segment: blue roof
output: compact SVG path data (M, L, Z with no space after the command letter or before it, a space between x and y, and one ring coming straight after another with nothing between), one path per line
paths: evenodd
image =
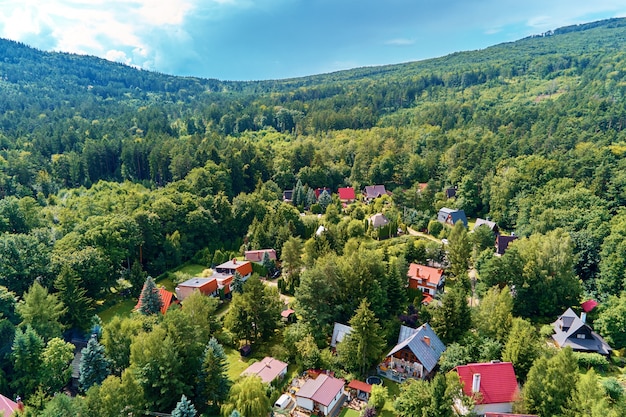
M460 209L453 209L444 207L439 210L438 215L438 221L444 223L448 223L452 225L456 224L460 219L467 228L468 223L467 218L464 212L464 210Z
M409 348L423 366L427 372L431 372L435 367L441 355L446 350L445 346L432 329L427 322L421 326L409 337L400 343L397 344L386 356L390 356L406 347ZM425 342L425 337L430 338L430 343Z

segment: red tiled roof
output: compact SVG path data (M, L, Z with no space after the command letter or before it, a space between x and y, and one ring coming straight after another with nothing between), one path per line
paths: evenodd
M454 369L458 374L463 386L464 395L472 396L473 378L476 373L480 375L479 395L477 395L476 404L486 404L507 403L515 401L519 389L512 363L508 362L499 362L495 363L477 363L459 366Z
M11 416L14 412L18 410L18 404L15 402L4 396L0 394L0 415Z
M423 294L422 303L424 305L428 305L433 301L433 297L429 294Z
M354 188L350 187L347 187L343 188L338 188L338 191L339 197L341 201L346 200L346 201L355 200L356 196L356 194Z
M439 284L443 275L443 270L418 264L411 263L408 271L409 283L409 288L417 288L418 284L416 280L422 280L421 286L426 286L428 282L431 287L437 287Z
M281 316L284 318L288 318L290 315L295 313L295 310L291 309L286 309L281 312Z
M371 391L372 385L366 383L358 380L352 380L348 385L349 388L368 393L372 392Z
M593 310L598 304L595 300L587 300L581 304L582 310L587 313Z

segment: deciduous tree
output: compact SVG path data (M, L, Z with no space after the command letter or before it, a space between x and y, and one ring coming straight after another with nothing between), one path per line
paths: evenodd
M270 409L270 403L269 399L266 395L266 390L259 376L254 375L244 377L234 384L230 391L228 401L222 407L222 415L229 416L236 410L246 417L266 417Z

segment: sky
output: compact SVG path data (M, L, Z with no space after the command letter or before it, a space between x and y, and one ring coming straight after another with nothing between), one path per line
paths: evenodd
M22 42L37 49L92 55L141 68L168 74L228 80L261 80L291 78L359 67L400 63L442 56L455 52L480 49L569 25L626 15L626 2L622 0L270 0L0 0L0 37Z

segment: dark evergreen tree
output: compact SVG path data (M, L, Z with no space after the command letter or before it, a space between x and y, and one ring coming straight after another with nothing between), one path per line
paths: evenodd
M269 254L266 250L263 255L262 264L263 266L271 276L272 272L273 273L276 267L275 262L271 259L270 258Z
M40 380L42 363L41 357L44 347L44 343L42 339L31 326L27 326L24 331L18 328L15 333L12 349L13 368L14 372L11 385L14 391L20 395L24 396L29 395L34 392Z
M55 288L59 291L59 299L65 305L66 309L65 313L62 319L69 326L85 330L89 327L91 318L93 314L93 300L86 296L86 291L81 285L80 277L72 270L64 266L54 284Z
M227 359L223 348L215 338L211 338L207 345L203 356L199 379L198 388L199 392L198 396L201 400L212 408L215 414L219 413L219 406L227 399L231 384L227 374Z
M160 296L159 291L151 276L147 277L142 290L140 298L140 303L139 312L145 315L154 315L159 313L163 305L163 302Z
M232 292L235 293L239 294L243 293L243 278L239 272L235 271L232 282L231 281L230 287Z
M180 400L177 404L175 409L172 412L172 417L194 417L197 415L197 411L191 401L187 399L183 393Z
M92 386L103 382L110 373L110 362L107 357L106 359L104 346L100 344L95 335L92 335L86 347L81 350L81 354L82 354L79 366L79 385L81 390L86 391Z

